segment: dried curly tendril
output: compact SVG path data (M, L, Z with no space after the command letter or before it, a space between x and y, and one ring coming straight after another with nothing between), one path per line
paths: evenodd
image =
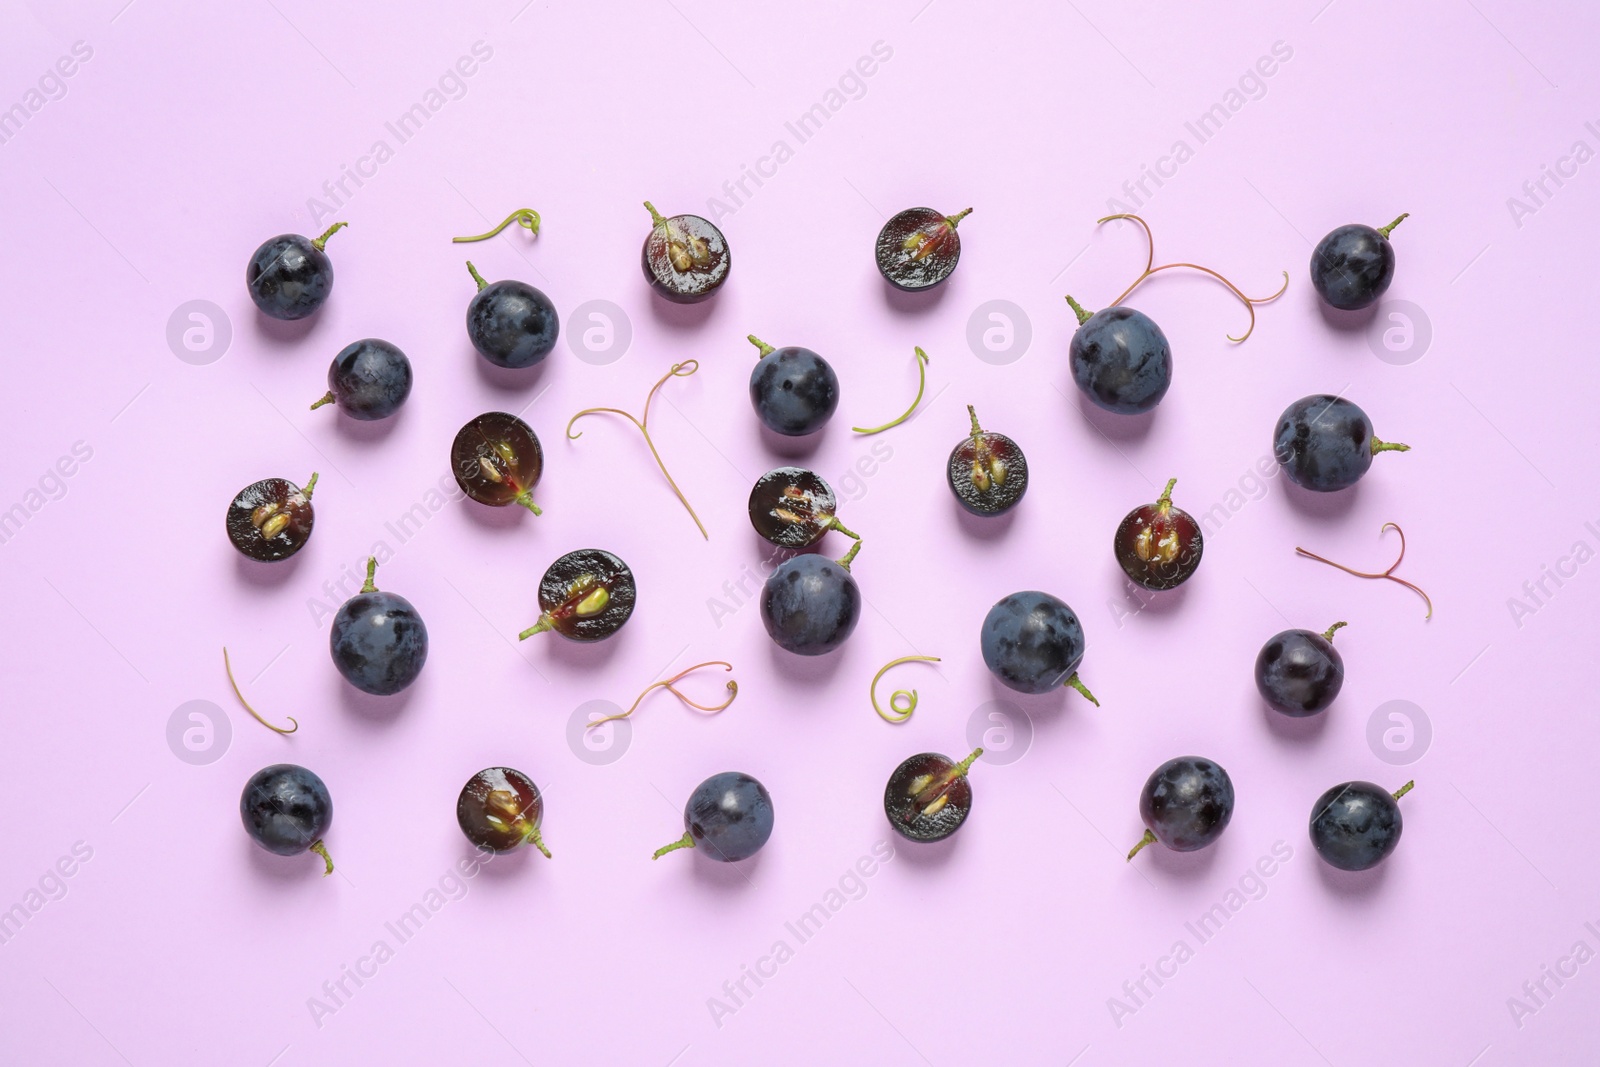
M1328 559L1297 546L1295 550L1297 554L1326 564L1358 577L1369 579L1387 579L1412 590L1424 600L1426 607L1425 621L1431 620L1433 609L1431 599L1425 591L1415 584L1395 575L1394 572L1404 559L1406 548L1405 535L1397 523L1387 522L1380 528L1380 535L1390 528L1395 529L1400 538L1400 549L1396 561L1382 572L1362 572Z
M1161 271L1177 268L1185 268L1200 271L1222 282L1247 308L1250 318L1249 326L1242 336L1227 335L1230 341L1241 342L1250 336L1255 326L1255 305L1274 301L1285 291L1289 282L1288 271L1283 271L1283 283L1277 291L1268 296L1260 298L1250 298L1226 277L1211 268L1188 262L1177 262L1154 266L1153 236L1147 223L1140 216L1129 213L1111 214L1096 221L1098 225L1118 219L1134 221L1144 230L1148 247L1147 263L1143 272L1114 300L1106 306L1118 306L1146 279ZM1067 300L1082 324L1092 315L1068 295Z
M730 673L734 668L732 664L725 661L706 661L686 668L670 678L656 682L644 689L626 711L590 721L586 728L593 728L603 723L630 717L652 690L663 688L670 692L687 706L704 712L715 713L725 710L736 698L738 691L737 680L729 679L725 684L729 696L720 704L712 705L698 703L678 689L675 684L694 671L707 667L720 666Z
M575 440L582 436L582 432L573 433L572 427L581 417L601 413L609 413L618 415L633 423L641 432L662 473L676 496L691 516L705 539L709 540L709 535L700 519L667 469L650 435L648 424L650 405L658 391L670 378L691 376L699 369L698 360L691 359L680 363L673 364L668 372L654 384L647 396L642 417L638 418L623 410L611 407L598 407L585 409L575 414L569 421L566 431L568 439Z

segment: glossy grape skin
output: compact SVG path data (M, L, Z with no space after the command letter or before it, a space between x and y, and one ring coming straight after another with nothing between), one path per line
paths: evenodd
M1160 328L1143 313L1128 307L1116 306L1096 312L1078 327L1069 344L1069 358L1073 377L1080 390L1099 407L1118 414L1137 414L1149 411L1159 404L1171 384L1172 364L1170 345Z
M451 448L451 466L456 481L466 495L475 501L491 506L504 506L517 503L538 514L539 510L530 495L542 476L543 462L542 446L531 428L518 417L502 412L488 412L471 420L458 431Z
M311 489L317 479L315 473L304 490L283 478L265 478L242 489L230 503L225 518L225 528L231 542L240 553L250 559L265 562L275 562L290 558L306 544L312 532L315 516L311 500Z
M1152 773L1141 792L1140 813L1147 828L1161 844L1174 851L1189 852L1211 845L1227 827L1233 813L1235 798L1231 779L1222 767L1209 759L1187 756L1169 760Z
M1332 787L1320 796L1312 810L1309 827L1311 840L1321 858L1335 868L1347 871L1363 871L1375 866L1393 852L1401 837L1403 821L1398 801L1390 792L1371 782L1353 781Z
M829 529L843 529L836 519L837 497L831 486L814 472L799 467L779 467L763 475L752 488L747 508L753 527L766 540L781 547L795 549L809 547L822 539Z
M707 779L694 790L684 809L684 822L687 842L711 859L723 862L735 862L748 858L760 850L769 839L775 823L771 798L765 787L751 776L737 772L723 772Z
M458 824L469 841L481 849L496 853L510 852L530 843L548 858L550 854L540 835L543 807L542 795L534 782L520 771L505 767L491 767L480 771L467 781L458 798L457 812Z
M331 826L333 811L331 795L321 778L304 767L288 763L266 766L247 781L240 798L240 815L248 835L262 848L277 855L290 856L320 847L321 840Z
M901 211L886 222L878 234L875 244L875 260L881 274L892 285L901 290L916 291L932 288L942 283L952 274L960 259L961 243L956 224L968 211L949 217L931 208L918 207Z
M760 602L761 616L769 636L783 649L799 655L812 656L825 654L839 647L851 635L859 619L861 596L857 583L847 568L824 556L806 553L783 561L764 582Z
M1130 581L1146 589L1161 591L1174 589L1189 579L1197 570L1203 554L1204 540L1200 526L1190 514L1170 504L1170 487L1156 503L1134 508L1120 523L1114 535L1113 548L1115 557Z
M559 317L551 300L540 290L519 280L502 280L490 284L480 290L469 303L466 315L466 324L469 340L482 357L495 366L514 369L526 368L541 362L555 346L559 333Z
M970 814L973 797L966 767L940 753L920 753L901 762L892 773L886 785L883 804L890 825L901 835L909 840L927 843L945 839L958 830ZM980 748L969 760L982 753Z
M1078 617L1064 601L1042 591L1022 591L1003 598L990 609L980 630L980 646L985 665L1006 687L1028 694L1046 693L1072 682L1085 653L1085 638Z
M1337 310L1357 310L1370 306L1390 287L1395 269L1395 252L1389 239L1377 229L1363 224L1351 224L1336 228L1325 236L1314 249L1310 262L1310 275L1313 286L1324 301Z
M283 234L266 241L253 253L247 266L247 288L253 301L263 314L278 320L299 320L316 312L330 295L333 283L333 264L326 253L315 246L312 240L297 234Z
M421 672L428 656L428 632L420 615L409 601L396 594L372 588L373 561L369 561L369 579L362 591L345 602L334 616L330 632L330 652L336 668L351 685L368 694L386 696L398 693L413 683Z
M585 549L567 553L551 564L541 579L538 591L541 614L535 625L519 635L524 639L546 630L552 630L569 639L582 642L600 641L615 634L632 615L637 597L635 579L628 565L613 553L597 549Z
M1273 444L1274 454L1280 466L1291 481L1311 491L1332 492L1354 485L1371 466L1375 449L1372 423L1361 408L1344 398L1323 394L1304 397L1287 407L1278 421Z
M774 432L784 436L803 436L819 431L834 413L839 403L839 382L831 366L820 356L806 348L786 347L766 352L759 360L750 375L749 388L751 402L762 424Z
M972 418L973 432L954 447L947 461L947 483L961 506L971 514L987 517L1003 514L1019 503L1028 487L1029 469L1024 453L1014 440L1002 434L982 430L969 404L968 410Z
M1276 634L1261 648L1255 663L1254 675L1257 688L1265 702L1276 711L1292 717L1306 717L1322 712L1336 699L1344 680L1344 662L1329 636L1302 629L1291 629Z
M348 345L335 356L329 367L327 379L330 394L312 407L331 401L345 414L360 421L376 421L392 416L407 399L412 388L413 378L411 364L403 352L390 342L368 337Z
M646 279L657 294L674 303L690 304L706 300L717 292L725 282L731 269L731 252L721 231L710 221L696 215L679 215L655 221L641 248L641 266Z

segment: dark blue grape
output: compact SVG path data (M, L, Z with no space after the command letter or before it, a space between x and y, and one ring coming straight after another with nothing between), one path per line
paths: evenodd
M836 649L851 635L859 619L861 596L858 586L848 567L861 546L858 540L845 557L837 561L815 554L798 555L782 562L764 582L760 603L761 615L768 634L780 647L800 655L821 655Z
M1174 851L1187 852L1197 850L1213 843L1222 833L1231 819L1234 806L1234 790L1229 776L1219 764L1205 758L1189 756L1169 760L1158 768L1147 780L1140 797L1140 814L1147 828L1142 840L1127 854L1130 861L1144 846L1157 841Z
M479 291L469 303L466 319L468 336L475 349L489 362L501 367L517 369L529 367L542 361L556 344L559 332L559 319L553 304L543 292L521 281L508 279L488 284L468 261L469 270L479 286Z
M839 382L831 366L820 356L808 349L796 347L775 349L751 335L748 339L759 348L761 357L752 372L749 384L751 400L761 422L773 432L786 436L803 436L818 431L834 413L839 401Z
M1119 305L1090 314L1068 296L1080 323L1069 344L1069 360L1075 383L1091 401L1103 409L1120 414L1137 414L1149 411L1159 403L1171 384L1172 366L1170 344L1155 322L1139 311Z
M329 392L311 405L312 411L330 402L351 417L363 421L376 421L393 415L406 400L412 388L412 372L410 362L399 348L384 340L367 338L348 345L334 357L328 372Z
M248 780L240 798L240 815L247 833L261 847L274 854L288 856L312 850L322 856L326 865L325 876L335 869L322 840L331 824L333 809L330 793L318 775L303 767L292 764L275 764L262 769Z
M1409 214L1403 214L1382 229L1360 224L1340 226L1326 235L1313 250L1310 266L1312 284L1323 300L1333 307L1342 310L1357 310L1371 305L1390 287L1395 267L1395 253L1388 234Z
M1363 781L1351 781L1331 788L1319 797L1312 811L1309 828L1312 843L1322 859L1335 868L1348 871L1363 871L1375 866L1394 850L1401 836L1403 822L1398 800L1413 788L1414 782L1408 782L1392 794L1376 784Z
M1338 622L1321 634L1301 629L1286 630L1274 636L1261 649L1255 662L1255 683L1267 705L1279 712L1294 717L1312 716L1328 708L1340 692L1344 678L1344 667L1341 655L1332 644L1333 634L1347 623Z
M980 631L980 646L985 665L1000 681L1011 689L1030 694L1046 693L1066 684L1098 706L1098 701L1081 682L1076 673L1085 652L1085 639L1079 619L1067 604L1052 595L1037 591L1022 591L1003 598L990 609Z
M315 240L296 234L279 235L263 243L253 254L247 266L247 288L256 306L267 316L281 320L297 320L309 316L319 309L332 291L333 273L331 261L324 251L325 243L331 235L347 224L339 221Z
M413 605L403 597L375 589L376 558L369 558L366 581L359 593L344 603L334 617L330 634L330 650L335 666L349 683L368 694L386 696L398 693L413 683L422 670L428 656L428 637L426 627Z
M774 818L771 798L764 786L751 776L737 772L723 772L707 779L694 790L684 809L685 832L682 838L656 851L653 859L682 848L695 848L714 860L732 862L746 859L761 849L772 833Z
M1291 404L1279 418L1272 448L1278 463L1293 482L1309 490L1320 492L1338 491L1355 484L1369 468L1374 454L1381 451L1409 451L1408 445L1380 441L1373 433L1372 424L1362 409L1350 401L1331 395L1320 394L1305 397Z

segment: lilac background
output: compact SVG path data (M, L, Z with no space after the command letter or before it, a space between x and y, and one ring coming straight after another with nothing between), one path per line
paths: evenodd
M1531 201L1522 185L1599 135L1591 5L1324 3L806 4L768 11L720 0L578 5L504 1L343 9L293 0L225 4L11 2L0 21L0 107L20 100L80 40L93 54L0 150L7 403L0 427L0 508L38 505L0 547L8 619L0 909L62 886L0 950L0 1060L13 1063L629 1062L1132 1063L1203 1048L1206 1063L1494 1065L1592 1062L1600 1036L1600 964L1586 963L1540 1006L1521 989L1600 926L1600 867L1593 841L1595 568L1561 560L1600 548L1590 357L1597 200L1592 164ZM709 604L764 559L743 514L749 484L781 459L759 434L744 395L752 333L822 351L842 373L843 405L807 462L835 483L866 546L854 568L870 606L843 652L800 664L773 649L752 606L717 620ZM1069 292L1096 307L1137 274L1145 248L1130 225L1093 226L1113 196L1152 220L1159 259L1198 259L1257 292L1293 280L1240 347L1244 310L1210 280L1167 274L1131 301L1160 321L1177 351L1175 385L1152 421L1133 432L1082 412L1065 366ZM527 205L546 223L469 249L487 276L529 279L567 313L586 300L612 300L631 319L632 347L609 367L580 362L564 342L542 371L512 382L486 374L461 329L471 282L449 241ZM975 815L948 845L901 848L803 945L786 927L888 839L879 796L889 769L916 750L966 751L968 722L994 699L1023 707L1032 743L1020 761L977 765ZM382 539L396 551L379 582L418 604L434 641L423 679L394 702L359 700L328 666L322 588ZM1412 453L1382 456L1356 491L1310 502L1251 476L1283 406L1313 391L1344 391ZM991 602L1026 586L1056 591L1081 613L1091 644L1082 674L1105 705L997 690L977 658L976 626ZM444 480L453 430L484 409L525 410L549 454L540 520L447 501L403 546L386 528ZM495 762L523 768L547 791L546 837L556 856L497 860L402 945L385 929L468 853L451 812L464 779ZM396 151L337 211L336 293L308 330L266 328L240 284L250 249L278 231L321 232L307 203L383 137ZM1431 345L1380 361L1368 338L1390 322L1326 322L1305 278L1310 242L1338 223L1383 223L1407 209L1387 305L1431 323ZM593 543L632 562L643 590L636 620L604 647L515 641L549 560ZM1116 521L1175 474L1181 507L1215 515L1202 572L1178 602L1137 611L1106 548ZM1199 855L1120 857L1139 835L1136 793L1157 763L1187 751L1215 757L1233 773L1240 806L1221 843ZM259 852L240 831L235 798L249 773L279 759L311 765L333 789L336 877ZM646 196L668 212L704 212L720 196L736 264L727 290L699 314L654 302L638 274ZM727 767L756 773L775 795L778 829L758 859L730 870L684 854L653 864L695 782ZM1304 828L1313 798L1338 780L1411 778L1404 844L1378 872L1341 877L1314 858ZM1253 654L1275 630L1336 620L1350 679L1327 721L1298 729L1268 721L1249 680ZM617 762L590 766L567 746L568 718L590 699L628 703L649 681L704 659L735 662L739 701L712 720L652 696ZM317 534L296 562L264 580L221 536L223 505L247 481L319 471ZM869 255L883 216L911 204L974 208L958 273L934 301L890 300ZM1035 484L1009 526L964 523L941 481L968 404L1027 447ZM394 340L414 359L418 385L401 417L374 430L307 409L340 345L369 334ZM622 421L592 420L578 443L560 429L581 406L637 408L669 363L693 356L703 369L662 389L653 421L659 447L712 533L704 543ZM1409 767L1382 763L1366 740L1369 715L1388 700L1414 701L1432 722L1433 744ZM164 733L175 708L199 698L226 708L232 746L208 766L175 759ZM196 367L168 349L168 316L194 298L225 308L233 343L219 362ZM979 361L965 340L969 316L992 298L1026 309L1032 347L1006 366ZM1432 622L1411 593L1295 558L1296 544L1369 568L1393 559L1392 519L1411 540L1402 573L1433 592ZM493 53L407 144L384 129L481 40ZM923 696L909 724L886 726L865 701L877 666L915 651L945 658L886 678ZM878 43L891 53L804 145L787 128ZM1291 53L1205 144L1184 126L1219 101L1280 41ZM396 952L319 1027L306 1003L382 939ZM782 939L794 953L719 1026L707 1004ZM292 739L270 735L234 704L217 660L225 642L257 707L302 722ZM913 344L932 355L926 408L909 425L867 440L846 431L893 416L914 391ZM1186 927L1242 883L1256 894L1204 945ZM1122 989L1183 939L1194 955L1137 1003ZM736 203L723 190L783 139L793 155ZM1162 187L1122 192L1181 139L1194 151ZM1535 603L1522 588L1558 565L1575 574ZM61 482L41 477L79 442L92 456ZM1281 840L1293 855L1260 882L1246 876ZM47 875L76 844L93 855L61 883Z

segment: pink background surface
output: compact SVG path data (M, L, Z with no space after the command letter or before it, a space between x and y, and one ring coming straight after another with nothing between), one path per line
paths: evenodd
M0 106L20 101L81 40L93 53L0 149L7 385L0 434L0 505L29 511L0 549L8 613L0 909L50 896L0 948L0 1061L35 1064L336 1064L356 1062L993 1063L1549 1064L1594 1062L1600 1041L1600 963L1561 963L1579 941L1600 950L1600 863L1593 845L1596 500L1593 335L1597 17L1586 4L1158 3L798 5L773 13L718 0L586 5L506 2L339 9L295 0L232 4L9 3L0 22ZM841 653L801 663L772 647L752 605L717 619L710 604L765 557L743 514L749 484L781 458L759 434L745 395L751 333L823 352L843 378L840 413L803 460L839 487L845 520L866 537L855 571L869 605ZM1207 279L1167 274L1135 296L1173 341L1176 382L1152 421L1133 432L1081 410L1067 370L1068 292L1098 307L1137 274L1145 248L1132 226L1093 226L1113 196L1152 220L1159 259L1199 259L1256 292L1293 280L1242 346L1243 308ZM511 381L486 374L463 335L467 251L488 276L529 279L566 315L586 300L612 300L631 319L632 347L608 367L579 361L564 340L542 371ZM428 668L401 699L361 700L330 668L323 589L382 539L395 551L378 582L417 604L433 636ZM968 722L994 699L1022 707L1032 743L1019 761L977 765L972 819L943 847L899 845L880 812L887 773L914 751L966 752ZM1310 502L1252 474L1284 405L1318 391L1345 392L1412 453L1381 456L1356 491ZM1309 244L1338 223L1383 223L1405 209L1388 308L1421 308L1432 343L1392 364L1373 355L1368 325L1326 321L1306 280ZM548 450L542 520L446 501L404 545L385 529L444 480L454 429L486 409L524 410ZM993 600L1035 586L1069 600L1089 634L1083 674L1104 705L999 690L977 656L977 625ZM307 330L265 328L241 285L249 251L279 231L320 232L307 203L384 138L395 151L337 210L335 294ZM504 762L544 787L552 859L508 857L463 883L403 945L386 928L469 854L452 809L468 775ZM619 552L637 571L641 606L619 638L593 649L513 637L535 617L534 583L557 554L594 544ZM1178 602L1136 612L1107 547L1117 520L1171 477L1194 515L1217 506L1201 571ZM1152 849L1130 866L1140 784L1159 762L1192 751L1231 771L1239 808L1218 846L1184 858ZM236 798L252 771L285 759L316 769L334 794L336 876L259 851L240 830ZM665 211L708 213L719 196L735 264L727 289L697 314L652 299L638 272L647 196ZM1378 872L1340 877L1314 857L1304 826L1319 792L1351 777L1397 786L1414 775L1402 845ZM650 851L676 836L691 787L724 768L753 772L774 794L778 826L764 853L735 869ZM1271 723L1250 682L1254 653L1276 630L1337 620L1349 681L1324 723ZM869 255L884 216L912 204L974 208L956 276L933 301L890 300ZM222 534L223 506L248 481L321 472L311 545L269 579L242 565ZM651 680L708 658L737 664L738 702L709 720L657 693L637 715L622 759L592 766L568 748L568 719L587 700L627 703ZM1034 483L1012 523L962 522L941 473L968 404L1027 449ZM374 429L307 409L337 348L375 334L410 353L418 382L400 417ZM668 364L691 356L703 369L663 388L653 421L659 447L712 533L702 542L625 422L593 420L577 443L560 430L579 407L638 405ZM1389 700L1412 701L1432 723L1432 744L1408 766L1389 766L1367 742L1368 717ZM190 766L168 749L168 718L191 699L226 708L232 742L214 763ZM978 360L965 339L973 310L996 298L1026 310L1032 346L1004 366ZM167 318L195 298L226 310L232 346L209 366L174 358ZM1296 559L1295 544L1368 568L1393 559L1392 519L1408 532L1404 574L1433 593L1433 621L1410 592ZM865 699L875 669L912 652L945 657L885 679L922 692L909 724L881 723ZM409 142L385 130L480 40L491 53ZM891 52L803 145L787 128L878 43ZM1277 42L1291 52L1204 144L1184 125L1221 101ZM225 642L257 707L302 723L292 739L269 734L232 702L218 659ZM914 391L913 344L933 357L924 412L875 439L847 432L894 416ZM546 222L464 250L447 242L525 205ZM338 1003L322 991L383 939L394 955ZM842 885L850 898L803 944L786 926ZM1250 898L1203 944L1187 926L1242 885ZM745 196L722 192L781 141L793 152ZM782 942L793 952L737 1002L725 990ZM1522 188L1548 165L1570 175L1533 201ZM887 840L895 856L858 882L846 875ZM1122 185L1159 165L1172 176L1131 200ZM81 441L71 478L44 476ZM1132 999L1146 966L1172 974Z

